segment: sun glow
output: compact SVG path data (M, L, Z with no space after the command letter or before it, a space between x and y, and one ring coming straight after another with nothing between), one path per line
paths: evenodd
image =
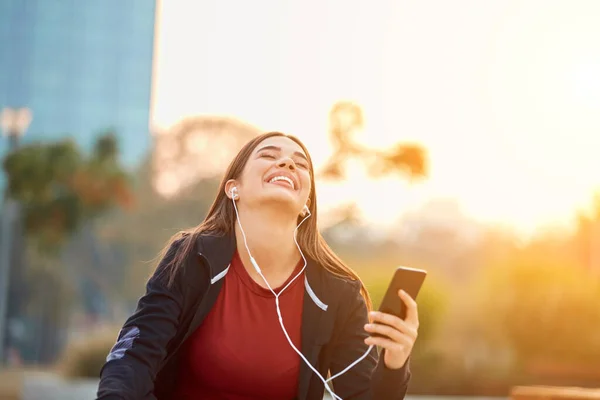
M213 1L195 2L175 1L162 2L153 122L157 126L168 126L187 115L214 113L232 115L265 130L280 130L295 134L306 142L318 166L322 164L331 150L327 137L327 113L336 100L353 99L364 108L366 126L357 138L371 146L383 146L398 142L416 141L428 148L432 174L425 182L412 185L400 177L370 180L359 162L350 166L347 182L335 184L319 183L319 200L324 209L351 200L357 201L366 219L382 224L430 199L440 197L457 199L467 214L479 219L513 225L526 231L550 223L563 223L571 219L575 208L586 204L599 184L600 158L600 73L600 3L547 2L543 1L439 2L382 2L342 1L273 2Z

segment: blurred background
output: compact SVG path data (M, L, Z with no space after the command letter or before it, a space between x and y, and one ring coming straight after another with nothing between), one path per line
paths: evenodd
M600 387L600 39L600 1L535 0L443 1L360 0L256 1L212 0L0 0L0 83L2 190L0 261L0 382L11 384L14 371L41 371L58 379L88 379L92 386L125 318L134 310L159 251L173 233L201 222L214 196L225 167L249 137L274 129L296 135L306 143L315 161L321 230L334 250L362 276L377 306L397 265L428 269L429 276L419 296L421 331L412 360L411 395L506 396L513 385L530 384Z

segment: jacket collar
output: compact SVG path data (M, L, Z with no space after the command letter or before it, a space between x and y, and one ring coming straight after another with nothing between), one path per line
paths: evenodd
M236 240L235 235L213 235L207 234L198 236L197 247L198 254L206 258L210 269L211 285L222 279L227 274L230 262L236 249ZM323 311L327 311L328 305L323 296L325 292L324 272L320 266L313 260L307 257L307 266L305 270L305 288L307 296L317 307Z
M230 262L236 249L236 241L234 235L200 234L197 240L197 250L199 255L205 257L208 262L211 280L213 280L225 271L229 265Z

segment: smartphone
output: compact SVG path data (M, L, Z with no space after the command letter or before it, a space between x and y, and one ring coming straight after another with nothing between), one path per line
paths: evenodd
M406 306L404 302L398 295L399 290L403 290L415 300L422 286L427 275L425 270L401 266L397 267L379 308L381 312L395 315L402 319L406 319Z

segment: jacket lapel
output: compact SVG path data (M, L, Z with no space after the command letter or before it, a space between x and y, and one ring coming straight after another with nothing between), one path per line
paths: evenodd
M197 244L197 249L198 255L205 257L208 262L210 270L210 276L211 280L223 272L229 265L236 249L236 242L235 235L225 235L221 236L205 235L200 235Z
M216 300L223 283L222 279L213 284L211 283L216 276L222 275L228 266L235 251L236 246L235 235L216 236L200 235L197 240L196 245L196 252L193 256L202 258L206 261L206 265L208 269L209 281L207 284L207 288L200 296L193 310L193 317L191 318L190 327L184 336L183 340L187 339L196 329L202 322Z
M307 283L303 303L302 325L301 332L301 351L314 368L318 368L318 363L319 351L322 343L318 342L321 322L327 313L315 300L314 295L319 300L318 296L324 292L324 275L321 270L312 260L308 260L307 267L305 271ZM298 400L305 400L308 393L309 385L314 372L301 359L298 390ZM312 295L308 292L312 290Z

